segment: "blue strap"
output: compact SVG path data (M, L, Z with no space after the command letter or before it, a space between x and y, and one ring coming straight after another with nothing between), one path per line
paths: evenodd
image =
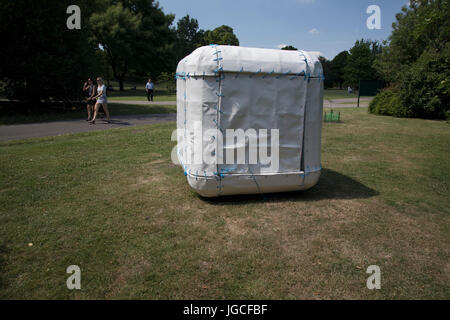
M274 73L274 71L273 69L270 73L266 73L262 78L266 78L265 77Z
M255 72L254 75L256 75L260 73L261 73L261 69L258 70L260 71ZM251 74L250 73L249 78L252 78L253 76L253 74Z
M237 78L241 72L243 72L244 69L243 68L242 66L240 71L236 73L235 78Z

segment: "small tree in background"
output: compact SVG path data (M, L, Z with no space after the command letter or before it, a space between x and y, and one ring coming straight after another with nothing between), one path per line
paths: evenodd
M295 51L299 50L291 45L288 45L280 49L283 50L290 50Z
M178 21L177 26L176 33L177 41L176 39L177 57L177 61L188 55L197 48L202 45L204 36L204 31L199 28L198 20L190 17L188 14Z
M203 44L204 45L213 44L226 45L230 45L239 46L239 41L232 28L228 26L224 25L218 27L211 31L212 30L207 30L204 35Z
M378 41L374 41L361 39L361 40L356 41L355 45L349 50L350 53L347 60L346 66L344 68L344 83L353 87L357 87L359 83L359 80L376 80L381 78L373 66L376 57L381 51L381 45Z
M318 58L322 65L324 77L325 77L324 86L325 89L329 88L333 86L333 80L331 72L331 61L322 56L321 56Z
M336 55L334 59L331 61L330 72L333 83L336 83L339 87L341 90L344 82L345 67L347 66L347 63L349 55L348 51L345 50Z

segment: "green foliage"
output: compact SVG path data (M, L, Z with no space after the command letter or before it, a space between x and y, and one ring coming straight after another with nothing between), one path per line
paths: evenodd
M177 39L176 45L177 53L177 61L188 55L197 48L202 45L204 36L204 31L199 28L198 19L190 18L189 14L178 20L176 33Z
M323 72L325 79L324 84L324 88L327 89L333 86L333 80L331 76L331 61L327 60L325 57L321 56L318 58L322 65Z
M139 74L160 73L171 59L167 55L171 41L174 36L169 28L173 20L173 15L166 16L153 0L124 1L110 2L105 11L101 10L91 15L89 22L93 42L98 43L103 47L114 76L119 82L120 88L123 92L123 83L127 75L132 71Z
M175 92L176 90L175 72L162 72L158 77L157 79L159 83L164 83L166 84L166 88L169 93Z
M224 25L218 27L211 31L211 30L206 31L204 35L204 40L203 44L205 45L209 44L230 45L239 46L239 41L237 37L234 33L232 28L228 26Z
M376 57L381 51L381 47L380 42L361 39L361 40L356 41L355 45L350 49L350 55L348 56L346 65L344 68L344 83L353 87L357 87L360 80L375 80L379 79L377 71L373 68L373 64Z
M450 91L449 87L450 47L450 0L412 0L410 8L403 7L401 13L397 14L397 22L393 24L393 31L389 39L389 44L384 48L374 64L376 69L389 82L398 88L398 96L409 112L399 112L403 116L427 118L444 118L448 112L450 103L449 99Z
M284 47L280 49L283 50L290 50L294 51L299 50L291 45L287 45L287 46Z
M390 88L382 91L374 97L374 99L370 102L368 107L369 113L384 115L394 116L399 117L410 117L411 115L408 110L403 103L398 92L394 88Z
M379 73L380 72L387 81L392 82L400 81L407 69L421 56L423 52L432 49L436 51L440 51L444 49L450 38L450 0L412 0L410 3L411 8L403 7L401 12L396 15L397 22L392 25L393 31L389 38L389 45L383 49L381 55L376 59L375 66Z
M408 108L413 117L428 118L445 118L450 108L450 43L447 48L441 52L425 51L419 58L405 73L400 82L400 95L403 102Z
M447 118L450 110L450 50L446 49L442 53L430 52L424 52L418 60L406 71L404 76L399 83L397 87L393 87L380 93L373 99L369 105L369 112L375 114L390 115L400 117L431 118L438 118L442 119Z
M110 6L105 10L101 12L95 13L89 19L91 31L93 35L93 42L97 42L101 45L105 52L112 69L114 77L119 81L121 89L123 91L123 81L125 76L133 65L133 63L137 63L139 59L134 59L136 44L143 35L141 32L141 14L135 14L128 9L123 7L123 3L119 3Z
M348 51L341 51L331 62L329 76L331 82L334 83L338 84L339 88L343 88L342 87L344 81L344 78L345 68L347 64L349 54Z
M0 36L3 43L0 49L0 71L1 79L6 85L7 98L33 102L28 105L34 108L41 105L35 102L69 101L78 100L81 96L81 88L84 80L98 70L97 64L98 60L95 54L96 46L88 42L88 30L84 28L82 19L82 30L69 30L66 26L66 20L69 16L66 12L67 7L74 2L63 0L54 1L48 0L37 1L31 0L12 1L6 0L0 0ZM82 13L88 15L94 7L86 0L77 1Z

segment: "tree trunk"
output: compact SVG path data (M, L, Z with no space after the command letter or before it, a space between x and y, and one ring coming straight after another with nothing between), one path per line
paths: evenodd
M120 76L117 80L119 81L119 85L120 91L124 91L124 79L121 77Z

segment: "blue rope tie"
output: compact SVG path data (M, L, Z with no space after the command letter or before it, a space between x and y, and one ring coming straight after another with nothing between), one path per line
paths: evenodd
M262 78L266 78L265 77L274 73L274 71L273 69L270 73L266 73Z
M253 74L255 75L259 75L257 74L261 73L261 69L258 69L260 70L255 73ZM252 78L254 76L251 74L250 73L249 78Z
M288 71L282 74L277 76L276 79L278 79L282 76L289 74L291 71L291 70Z
M237 78L240 74L241 73L242 73L244 69L243 68L242 66L241 69L237 74L236 72L235 78Z

